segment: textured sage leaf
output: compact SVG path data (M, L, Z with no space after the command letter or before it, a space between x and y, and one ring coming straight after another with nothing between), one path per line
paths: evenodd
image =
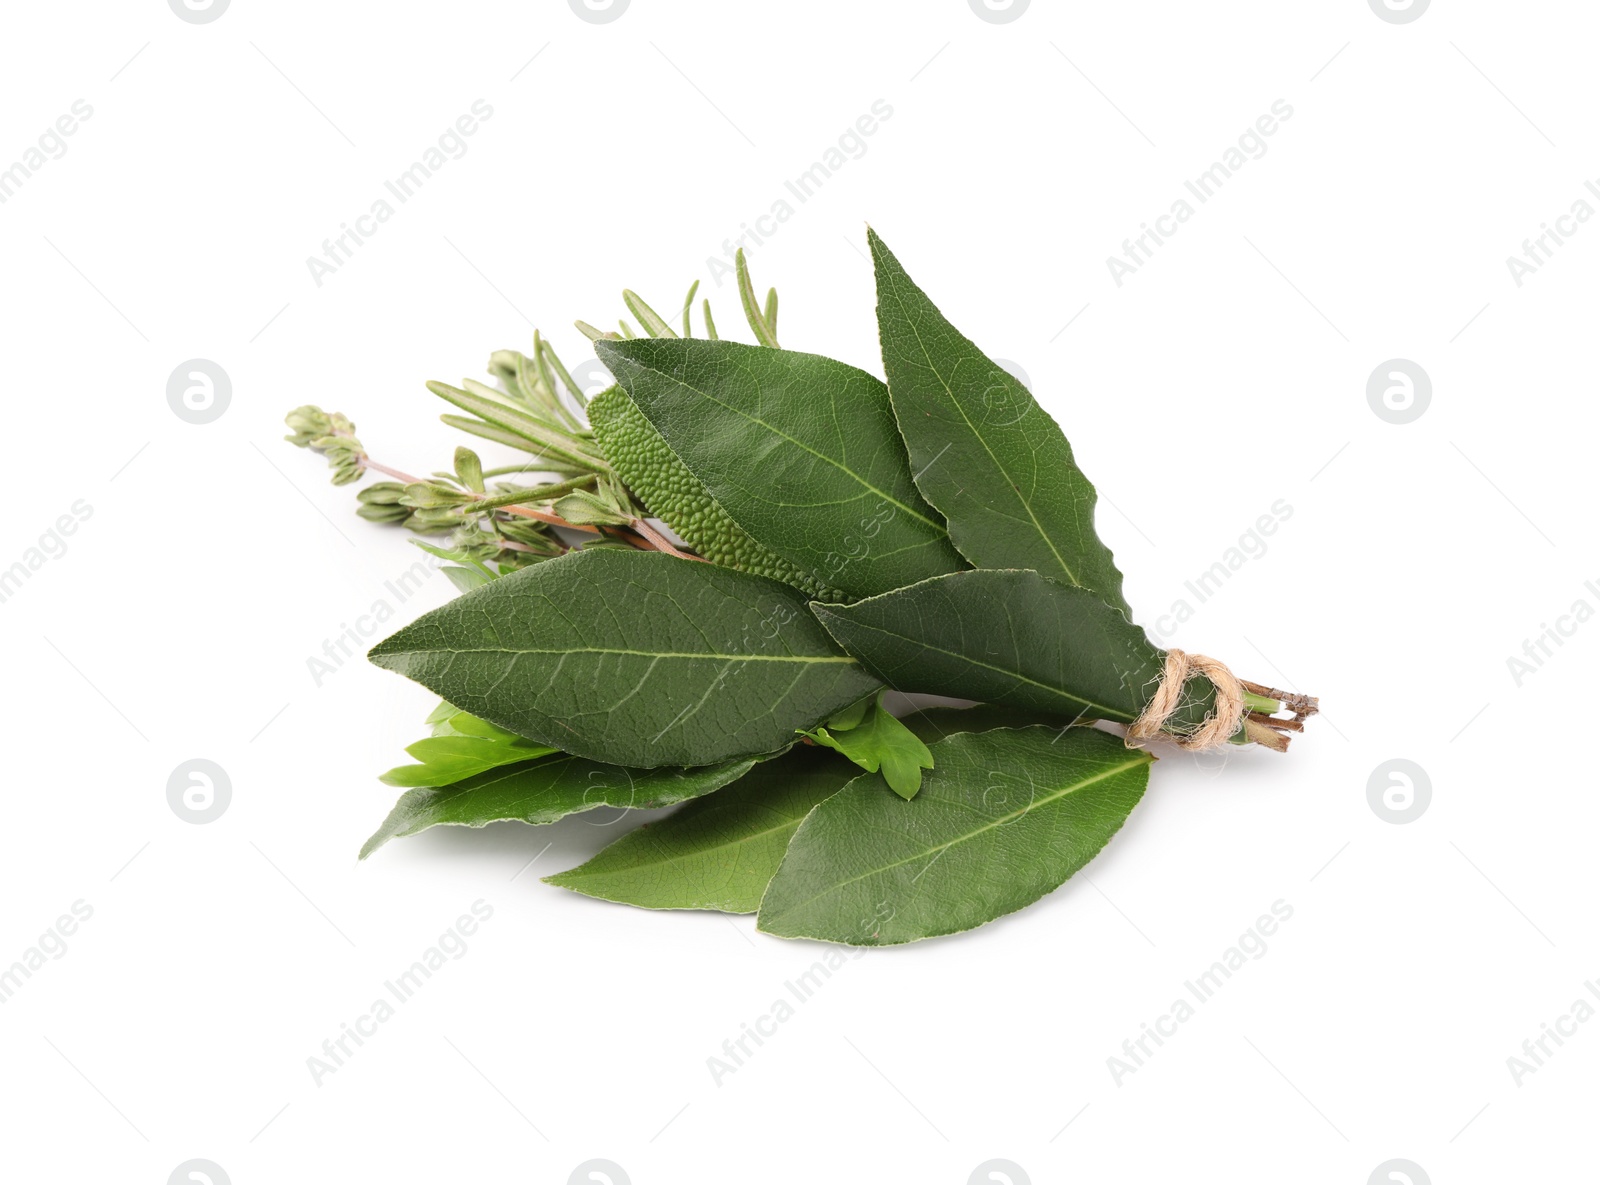
M823 587L840 589L847 597L870 595L967 566L949 540L942 518L919 496L883 383L864 371L815 355L701 339L667 340L597 341L600 357L679 458L734 521L760 545L798 568Z
M856 768L821 750L798 746L785 756L758 764L740 780L686 804L666 818L623 835L582 866L544 878L546 882L602 899L656 909L705 909L753 914L795 830L809 811L858 776Z
M665 806L706 794L742 776L753 766L753 758L688 770L627 768L558 754L528 762L492 770L449 786L412 789L401 796L377 832L367 840L359 855L363 859L392 838L412 835L439 824L481 827L493 822L510 821L543 824L598 807L649 808Z
M1025 571L977 570L940 577L849 605L812 604L813 611L840 644L890 687L903 692L958 696L1073 720L1081 717L1131 723L1138 717L1160 683L1165 657L1125 615L1090 592ZM1197 677L1189 681L1182 706L1169 720L1175 731L1199 722L1215 698L1210 681Z
M807 610L802 593L775 581L657 552L587 548L504 576L429 613L373 648L372 662L417 680L460 708L520 735L582 757L629 767L696 766L780 750L793 742L795 730L810 727L874 689L877 682L836 646Z
M861 720L842 729L830 724L811 731L806 734L819 744L836 750L868 773L879 773L895 793L906 799L914 797L920 787L923 769L932 768L933 760L926 745L913 731L876 703Z
M893 407L921 493L945 518L955 547L976 567L1033 569L1064 583L1088 588L1126 612L1121 573L1094 529L1096 491L1077 465L1065 434L1022 383L994 362L946 320L875 233L868 230L877 283L880 344Z
M956 734L931 746L935 763L916 799L906 803L884 793L876 778L862 776L819 805L799 827L761 902L757 928L782 937L818 939L855 945L887 945L966 930L1026 906L1060 885L1090 860L1119 829L1144 792L1151 755L1124 747L1120 739L1093 729L1035 727Z

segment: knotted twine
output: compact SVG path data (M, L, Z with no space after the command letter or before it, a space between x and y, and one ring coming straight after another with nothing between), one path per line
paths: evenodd
M1197 674L1209 679L1216 688L1214 708L1193 731L1173 738L1180 747L1192 751L1204 751L1226 744L1238 731L1245 712L1244 689L1239 679L1219 660L1173 648L1166 653L1165 665L1159 688L1137 720L1129 727L1126 740L1129 747L1138 747L1133 743L1154 738L1180 705L1186 680Z

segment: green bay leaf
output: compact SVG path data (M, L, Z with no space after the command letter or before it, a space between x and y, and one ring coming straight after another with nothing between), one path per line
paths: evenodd
M757 928L773 935L861 945L896 944L970 929L1027 906L1059 886L1092 859L1118 830L1144 793L1151 755L1124 747L1119 739L1094 729L1034 727L956 734L931 746L935 764L916 799L906 802L884 793L876 778L863 776L817 806L800 826L762 900Z
M758 764L740 780L686 804L666 818L631 831L576 868L544 878L546 882L598 898L655 909L704 909L753 914L796 829L810 810L858 776L856 768L820 750L799 745L784 756Z
M945 517L954 546L977 568L1031 569L1068 584L1088 588L1126 612L1121 573L1094 529L1096 490L1078 467L1066 435L1023 385L961 334L912 280L875 232L868 231L877 284L880 343L893 407L921 494Z
M890 687L903 692L957 696L1053 716L1065 722L1081 718L1133 723L1160 684L1165 657L1127 617L1092 593L1027 571L976 570L940 577L849 605L812 604L812 610L843 647ZM1187 682L1182 704L1169 720L1170 731L1181 731L1199 722L1214 701L1215 690L1207 679L1196 677Z
M945 706L915 709L902 716L902 722L927 745L959 732L987 731L996 728L1019 728L1037 724L1049 725L1058 729L1063 726L1061 716L1048 713L1028 711L995 704L978 704L966 708Z
M942 517L919 495L884 384L864 371L821 356L723 341L639 339L595 343L601 358L670 447L727 514L761 546L797 567L817 584L854 597L870 595L968 566L949 540Z
M412 789L401 796L377 832L367 840L360 853L362 860L393 838L412 835L437 825L483 826L503 820L545 825L568 815L605 806L642 809L665 806L710 793L747 773L755 762L751 758L692 769L629 768L559 754L486 772L449 786Z
M624 766L696 766L780 750L793 742L795 730L809 728L873 690L878 684L856 661L844 654L809 613L802 593L775 581L657 552L587 548L501 577L425 615L373 648L371 661L420 682L459 708L534 741L589 759Z

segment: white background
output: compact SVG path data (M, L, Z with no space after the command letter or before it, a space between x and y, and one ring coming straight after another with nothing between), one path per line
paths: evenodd
M564 1181L582 1161L610 1159L634 1182L966 1181L981 1161L1008 1159L1013 1182L1201 1180L1362 1184L1381 1162L1410 1159L1435 1183L1573 1180L1591 1171L1600 1024L1584 1025L1519 1086L1506 1063L1600 976L1592 913L1596 778L1576 747L1589 727L1600 624L1585 624L1518 687L1506 660L1581 598L1600 609L1593 524L1595 225L1584 226L1519 288L1505 263L1596 178L1592 5L1439 2L1412 24L1384 22L1364 3L1054 4L989 24L960 0L785 4L637 0L614 24L585 23L562 0L436 5L240 1L206 25L143 2L9 6L0 90L0 168L21 157L80 98L94 114L0 209L7 477L0 568L20 560L81 499L93 513L0 609L7 668L8 802L0 843L0 965L10 965L78 899L94 914L0 1009L5 1178L159 1183L193 1157L216 1162L233 1182ZM403 534L361 523L315 457L281 443L283 413L306 401L350 414L373 455L414 471L443 468L456 441L422 381L478 375L491 348L526 347L537 324L573 364L590 355L571 319L614 320L625 284L667 309L698 275L729 335L743 336L733 283L716 284L707 260L786 195L795 214L750 255L757 284L783 291L782 340L879 370L863 226L869 219L959 327L1027 373L1103 494L1099 523L1150 626L1280 498L1293 510L1269 543L1165 641L1226 659L1241 675L1322 695L1327 711L1289 753L1163 759L1132 821L1087 872L1035 907L971 934L851 959L740 1070L715 1084L706 1062L829 948L755 935L751 919L613 907L539 884L619 832L586 815L546 829L439 830L354 859L394 794L374 780L421 731L428 693L356 660L315 683L307 663L416 559ZM494 908L469 947L320 1086L306 1063L476 900ZM1106 1063L1279 898L1294 916L1152 1059L1118 1085ZM317 285L305 263L481 98L493 117L343 268ZM1106 263L1281 98L1294 116L1141 270L1116 284ZM196 356L226 368L233 400L212 424L185 423L166 404L167 376ZM1389 424L1367 404L1368 374L1398 356L1431 375L1433 402L1414 423ZM1368 806L1368 776L1397 756L1427 770L1433 801L1417 821L1396 826ZM198 756L228 771L232 805L203 827L168 809L168 774ZM894 114L808 203L784 190L881 98ZM397 611L406 620L450 596L438 575Z

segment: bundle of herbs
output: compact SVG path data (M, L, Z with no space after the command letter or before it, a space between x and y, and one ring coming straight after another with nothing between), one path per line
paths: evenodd
M383 474L359 492L359 515L449 539L427 544L463 595L379 643L369 657L443 697L406 764L382 777L405 792L361 854L439 824L545 823L599 807L676 809L546 882L596 897L651 908L755 912L762 932L854 944L893 944L969 929L1035 902L1081 869L1117 831L1144 794L1157 736L1189 750L1251 744L1283 751L1317 701L1238 680L1220 661L1155 647L1132 621L1119 570L1093 527L1096 496L1061 430L1022 384L955 329L870 230L885 381L843 362L779 347L777 292L759 301L741 255L737 287L756 345L720 340L706 300L696 338L692 286L676 329L631 291L623 297L636 322L607 333L578 322L616 383L588 401L547 341L490 357L495 385L429 386L460 411L447 424L531 456L523 464L487 470L472 449L457 448L453 470L418 479L371 459L346 418L306 406L290 414L291 442L326 454L337 484ZM910 709L889 691L968 700L973 706Z

